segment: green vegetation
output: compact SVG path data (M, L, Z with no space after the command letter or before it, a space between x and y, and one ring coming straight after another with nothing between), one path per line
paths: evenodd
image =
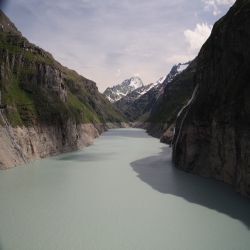
M54 60L50 54L43 51L43 50L36 46L31 44L23 37L17 34L13 34L10 32L6 33L4 32L0 32L0 49L2 52L7 51L11 54L16 56L20 56L20 55L24 57L24 59L30 62L42 63L50 65L54 65L55 61Z
M78 122L84 123L88 123L92 122L95 123L99 123L100 121L96 114L90 111L80 100L69 91L68 94L68 101L69 109L75 117L75 119L79 119Z
M12 77L8 83L4 86L3 93L3 102L9 106L11 110L8 110L7 115L9 121L13 126L24 125L30 125L35 118L36 116L36 111L34 103L32 97L26 92L21 89L18 83L18 79Z
M1 76L0 88L3 95L3 101L7 106L6 114L9 121L12 126L31 126L38 122L49 124L64 124L68 120L73 120L78 123L124 122L124 117L99 93L95 83L79 75L74 71L62 66L61 64L54 60L50 54L30 43L23 37L16 30L6 32L0 31L0 65L4 70L0 72Z

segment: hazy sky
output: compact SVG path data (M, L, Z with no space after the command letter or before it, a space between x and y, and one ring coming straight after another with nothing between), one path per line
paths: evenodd
M146 84L154 82L167 73L174 64L192 59L196 56L201 46L209 35L214 22L225 14L235 0L123 0L13 0L9 0L5 6L5 12L28 39L53 54L55 58L63 64L77 71L84 76L97 82L98 87L102 91L108 86L120 83L125 79L138 74Z

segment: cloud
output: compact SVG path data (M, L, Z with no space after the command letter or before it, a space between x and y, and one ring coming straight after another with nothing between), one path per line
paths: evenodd
M205 5L205 10L210 11L210 10L212 11L214 16L220 15L221 11L220 7L223 6L230 6L234 4L235 0L202 0L202 1Z
M119 83L137 73L141 76L145 83L154 82L169 72L173 64L187 61L194 58L200 47L209 35L211 27L205 23L214 23L218 17L209 12L204 11L204 4L207 0L194 1L186 0L177 0L173 1L159 0L155 1L149 0L125 0L121 1L113 0L59 0L55 1L47 0L40 1L36 0L8 0L6 7L6 13L28 39L39 46L52 53L54 57L64 65L77 71L84 76L96 81L101 91L108 86Z
M211 34L212 26L207 24L208 23L200 23L202 24L197 24L194 30L192 30L188 29L184 31L184 35L189 45L189 50L194 53L198 53L198 52L209 36Z

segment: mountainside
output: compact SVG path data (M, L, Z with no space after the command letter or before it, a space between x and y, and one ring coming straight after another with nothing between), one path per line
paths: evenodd
M115 106L124 113L127 118L131 121L136 121L138 120L142 122L147 121L150 113L159 97L163 94L165 88L168 84L174 80L176 76L186 69L190 63L190 62L187 63L174 65L168 75L161 78L156 82L142 87L135 90L115 103Z
M103 124L109 122L120 122L124 120L123 116L109 102L103 95L99 93L95 83L79 75L75 72L63 66L53 59L52 55L38 47L28 42L5 15L4 13L0 11L0 81L1 101L5 109L1 110L0 125L2 134L7 135L6 144L10 144L7 151L12 155L16 153L20 155L21 147L21 140L29 138L28 131L25 138L21 138L14 129L26 129L33 128L37 134L42 133L50 127L51 131L57 130L58 142L54 141L55 146L47 145L46 153L37 152L33 145L30 145L30 152L22 152L22 158L32 158L32 153L38 155L47 155L58 152L67 151L73 148L77 148L82 138L82 133L80 127L84 124ZM4 162L0 162L0 167L7 164ZM1 147L0 154L6 152ZM45 135L45 140L48 140L49 136Z
M195 90L191 99L187 106L185 106L178 119L174 142L173 161L177 167L186 171L208 177L212 177L233 185L244 195L250 196L250 101L249 97L250 93L250 49L249 45L250 39L250 0L238 0L225 16L215 24L212 33L210 37L202 48L197 59L197 65L194 80Z
M188 101L191 97L194 86L193 81L194 74L196 70L196 58L194 61L184 64L183 71L177 70L175 65L166 79L164 83L164 89L161 90L161 94L157 98L152 106L150 114L147 120L148 124L147 129L150 134L157 137L161 137L162 142L171 143L174 133L175 123L179 112L182 108Z
M118 101L125 96L126 96L136 89L144 87L144 85L142 81L139 77L133 77L129 79L127 79L120 84L106 89L103 93L110 102L113 103Z
M147 95L148 92L152 93L156 93L162 84L159 80L158 82L143 86L133 91L122 98L118 101L113 104L126 116L129 121L135 121L146 112L145 107L146 109L147 104L151 103L149 96L151 96L152 95ZM147 96L149 98L144 98Z
M169 73L165 78L163 82L164 84L165 85L166 85L174 80L176 76L183 72L183 71L187 69L187 68L191 62L186 62L188 63L181 63L174 65Z

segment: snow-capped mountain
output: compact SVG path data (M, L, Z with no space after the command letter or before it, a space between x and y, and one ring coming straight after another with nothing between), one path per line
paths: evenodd
M173 66L169 74L165 76L160 78L159 80L154 83L148 85L144 85L142 81L139 77L133 77L124 81L120 84L112 87L107 88L104 92L104 94L108 99L110 102L114 103L124 98L126 99L126 102L130 101L134 102L133 101L137 99L141 96L145 94L153 88L159 89L159 93L163 91L165 86L172 81L179 74L187 68L190 63L191 62L186 62L188 63L180 63Z
M145 116L146 113L149 113L152 108L157 101L164 93L166 86L174 80L176 76L180 74L183 71L189 66L190 62L182 64L182 63L174 65L168 75L162 77L154 83L144 86L138 88L132 91L122 98L115 103L116 107L120 110L132 121L133 121L140 117Z
M166 86L167 85L172 82L175 78L175 77L181 73L185 70L186 70L189 65L190 65L191 61L188 62L184 63L180 63L173 66L169 73L169 74L165 75L167 76L162 77L155 83L154 88L156 88L157 91L155 92L158 92L158 96L159 96L163 93Z
M169 82L173 81L174 78L183 71L189 66L190 62L186 62L188 63L180 63L173 66L170 72L165 78L163 81L165 84L171 83Z
M103 94L107 97L109 101L113 103L116 102L129 94L135 90L139 88L144 87L144 85L142 81L139 77L133 77L129 79L127 79L120 84L106 89Z
M148 85L144 85L132 91L125 96L120 99L119 101L124 100L122 99L129 101L133 101L139 98L146 93L152 88L156 85L154 84L150 84Z

